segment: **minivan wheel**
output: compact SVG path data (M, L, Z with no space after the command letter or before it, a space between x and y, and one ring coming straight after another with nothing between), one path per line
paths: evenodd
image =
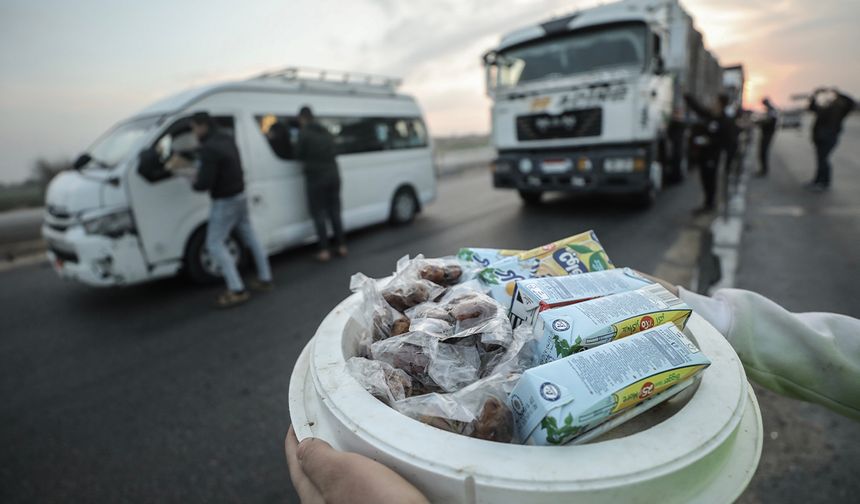
M193 282L200 284L210 284L223 281L220 269L205 245L206 236L205 227L194 233L187 246L184 260L185 270ZM245 251L235 236L230 236L227 242L227 247L237 266L241 267L244 259Z
M395 225L401 225L409 223L413 221L418 211L418 204L413 191L408 188L404 187L396 192L392 200L390 216L391 223Z

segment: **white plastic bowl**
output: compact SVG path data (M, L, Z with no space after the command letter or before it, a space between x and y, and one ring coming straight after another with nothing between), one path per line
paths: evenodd
M737 356L725 339L700 316L693 314L685 331L712 361L696 390L692 388L588 444L556 447L512 445L479 440L443 431L406 417L373 397L348 372L344 361L358 352L355 337L357 325L351 316L361 306L359 293L346 299L328 315L301 354L292 373L289 394L290 416L299 440L317 436L338 449L360 453L386 464L420 489L434 503L555 503L559 502L724 503L735 501L753 476L761 454L762 428L759 407Z

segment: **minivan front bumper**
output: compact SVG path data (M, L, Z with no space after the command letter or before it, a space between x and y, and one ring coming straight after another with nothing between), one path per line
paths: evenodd
M42 233L47 245L47 256L59 276L81 282L91 286L104 287L131 284L147 279L150 275L136 235L126 234L118 238L111 238L106 236L85 234L82 225L71 226L61 231L46 224L42 228Z

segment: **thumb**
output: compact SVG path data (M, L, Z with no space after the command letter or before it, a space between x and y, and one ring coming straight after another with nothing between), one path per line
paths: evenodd
M331 483L338 471L340 453L335 450L326 442L320 439L314 438L308 438L299 443L296 454L303 471L315 485L325 482Z

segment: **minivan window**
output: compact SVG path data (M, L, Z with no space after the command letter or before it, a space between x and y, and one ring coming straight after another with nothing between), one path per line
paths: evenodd
M426 129L421 119L412 117L405 118L359 117L317 117L318 122L333 135L338 155L426 147L428 142ZM266 138L275 155L281 159L290 160L295 159L294 154L299 132L297 117L266 114L256 116L260 131Z
M138 145L142 138L158 121L158 117L152 117L131 121L118 125L100 138L87 151L96 162L95 164L106 168L111 168L124 159L131 149Z
M154 146L162 161L166 161L173 153L184 152L193 152L198 146L197 140L191 131L190 122L190 118L184 117L175 121L155 143ZM234 137L234 121L232 116L213 116L212 118L218 130Z

